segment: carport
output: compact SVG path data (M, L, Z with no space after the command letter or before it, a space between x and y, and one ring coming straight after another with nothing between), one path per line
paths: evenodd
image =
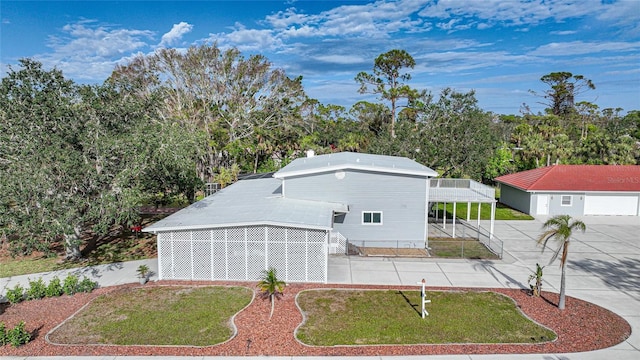
M491 213L489 235L489 239L493 238L494 231L496 202L495 195L495 189L472 180L468 179L458 179L436 178L430 180L429 197L430 202L436 205L442 202L445 206L449 203L453 203L452 230L452 237L456 238L456 227L455 225L457 217L456 208L457 203L467 203L467 208L466 221L471 222L471 203L478 203L477 218L477 229L480 230L480 217L482 204L488 204L491 208ZM446 210L442 220L442 227L446 229ZM435 214L436 222L438 221L438 213L436 210Z

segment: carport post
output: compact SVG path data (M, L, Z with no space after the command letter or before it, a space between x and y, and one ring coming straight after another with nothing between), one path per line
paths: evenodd
M496 203L494 202L492 203L491 204L491 215L490 230L490 234L489 238L492 239L493 239L494 227L495 217Z
M452 237L455 238L456 222L456 208L457 202L454 202L453 205L453 209L452 226Z
M443 229L446 229L446 210L447 204L448 203L444 202L443 213L443 226L442 224Z
M481 211L481 207L482 203L480 201L478 204L477 222L477 237L479 241L480 239L480 227Z

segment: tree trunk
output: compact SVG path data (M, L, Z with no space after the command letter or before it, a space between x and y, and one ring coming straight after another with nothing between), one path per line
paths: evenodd
M560 294L558 306L559 309L562 310L565 308L565 267L563 263L561 274L561 277Z
M82 257L82 253L80 253L80 239L77 233L72 234L64 234L64 248L66 255L66 260L76 260Z
M65 251L67 260L75 260L81 258L80 245L81 241L80 240L80 227L74 227L74 234L64 234L65 242Z
M269 319L271 319L272 316L274 311L274 294L272 294L270 295L271 305L271 310Z

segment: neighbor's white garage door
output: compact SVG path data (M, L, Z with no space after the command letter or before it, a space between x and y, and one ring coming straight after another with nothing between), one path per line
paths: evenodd
M584 211L585 215L637 215L638 207L638 198L635 196L624 196L602 195L587 195L585 198L585 204Z

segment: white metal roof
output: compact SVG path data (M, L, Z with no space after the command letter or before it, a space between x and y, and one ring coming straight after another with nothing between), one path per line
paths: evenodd
M317 155L312 157L298 158L274 174L275 178L283 179L288 177L332 171L349 169L421 176L430 177L434 177L438 175L435 171L415 161L405 157L390 156L348 152L341 152L322 155Z
M343 204L304 200L286 199L281 197L281 180L270 178L263 179L242 180L153 224L142 231L154 233L168 231L202 229L236 226L265 225L283 226L325 230L331 230L334 212L348 212L348 206Z

